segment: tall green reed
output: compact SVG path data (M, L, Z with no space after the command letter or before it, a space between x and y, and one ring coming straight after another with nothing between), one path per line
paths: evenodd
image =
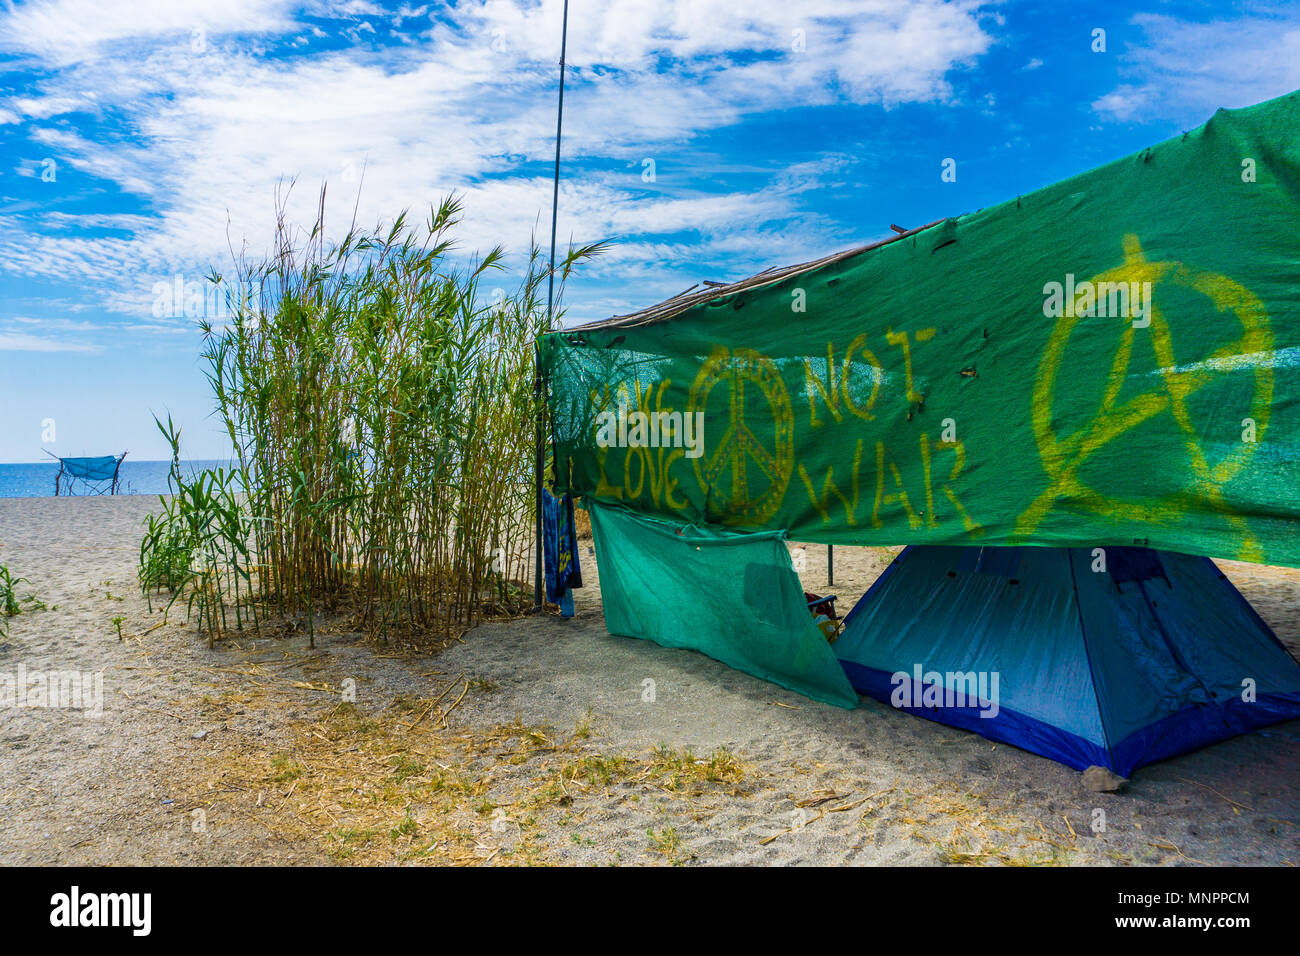
M173 449L168 481L170 495L160 496L161 512L146 516L137 575L151 610L153 593L168 592L165 613L184 598L188 619L196 619L199 630L208 634L210 646L216 639L227 636L232 628L242 630L246 621L257 627L257 596L253 584L254 557L252 552L253 522L241 473L233 469L206 469L187 475L180 468L180 433L169 413L166 425L156 418L155 423Z
M452 233L460 221L461 203L448 197L417 225L404 213L391 224L367 230L352 225L337 244L325 240L325 194L322 190L316 221L306 234L295 233L280 204L272 253L262 262L237 261L233 285L214 273L211 280L226 287L233 318L224 327L202 322L206 373L237 464L231 474L178 484L174 508L193 519L160 519L148 557L157 565L147 580L174 584L172 552L199 547L214 563L186 563L182 586L209 635L224 633L231 615L241 627L244 611L305 619L313 645L315 612L347 610L365 632L386 638L392 631L451 634L490 614L510 614L527 607L535 508L532 483L535 425L544 409L534 388L536 339L547 327L545 288L548 269L535 243L513 291L488 293L484 281L504 264L500 246L471 261L458 258ZM599 243L571 250L556 270L559 290L579 262L602 251Z
M14 576L6 563L0 563L0 638L8 637L9 628L8 619L21 613L21 605L17 597L16 589L19 584L30 583L26 578Z

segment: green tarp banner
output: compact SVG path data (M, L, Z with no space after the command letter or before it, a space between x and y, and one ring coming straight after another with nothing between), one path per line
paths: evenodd
M858 698L826 639L815 625L781 533L738 534L706 527L683 526L641 516L625 508L592 502L590 512L600 571L600 589L607 629L613 634L652 640L662 646L697 650L738 669L823 702L849 708L857 707Z
M1201 128L1072 179L765 286L727 294L667 319L591 326L544 335L539 352L548 387L559 485L593 499L684 522L717 523L748 531L781 529L795 540L876 545L911 543L1081 545L1138 544L1196 554L1300 566L1300 95L1292 94L1252 108L1219 112Z

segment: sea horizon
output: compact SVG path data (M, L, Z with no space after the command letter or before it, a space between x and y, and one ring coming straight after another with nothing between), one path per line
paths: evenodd
M59 470L59 462L53 459L45 461L0 463L0 498L43 497L55 497L55 480ZM169 493L167 481L172 460L133 460L128 458L121 463L117 495L156 495ZM212 468L229 467L231 462L219 459L181 459L181 466L188 472ZM61 491L60 496L93 496L95 492L85 487L80 487L71 495Z

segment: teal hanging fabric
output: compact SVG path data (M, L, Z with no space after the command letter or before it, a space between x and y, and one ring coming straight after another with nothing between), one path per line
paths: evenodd
M696 650L736 668L823 702L847 708L857 707L858 698L825 638L815 625L781 533L739 534L720 529L679 525L641 516L625 509L594 502L590 505L607 629L613 634L651 640L663 646Z

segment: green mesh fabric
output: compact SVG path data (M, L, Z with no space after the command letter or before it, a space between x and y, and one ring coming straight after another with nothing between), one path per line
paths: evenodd
M1219 111L1206 125L1126 158L997 206L954 218L886 245L758 288L735 291L662 321L605 325L548 334L541 343L561 490L679 522L720 524L744 531L784 530L794 540L865 545L932 544L1080 546L1141 544L1179 552L1300 566L1300 244L1300 94L1245 109Z
M600 573L600 586L607 628L613 634L651 640L666 647L695 649L733 667L825 703L852 708L858 699L824 636L815 626L780 533L741 534L704 528L689 528L641 516L622 508L592 503L590 511Z

